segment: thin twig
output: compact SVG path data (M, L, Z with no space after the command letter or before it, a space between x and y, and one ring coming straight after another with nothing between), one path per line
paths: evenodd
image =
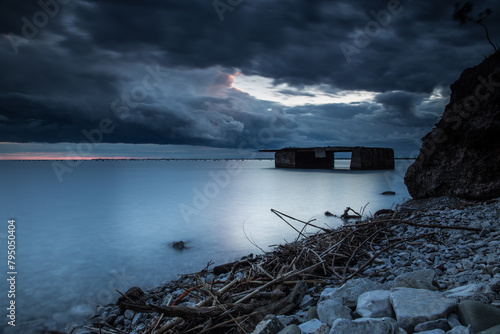
M267 253L253 240L253 236L251 239L247 234L245 228L245 223L248 218L243 221L242 226L243 232L247 240L254 246L259 249L262 253Z
M287 224L292 228L298 233L299 233L299 237L300 235L304 237L306 236L304 235L292 225L281 216L277 211L273 211L273 209L270 210L274 213Z
M329 232L331 231L327 229L313 224L311 224L311 222L316 220L317 219L313 219L308 222L303 221L294 217L290 216L279 211L274 209L271 209L271 213L272 212L278 215L278 214L291 219L297 221L301 223L310 225L311 226L321 230L325 232Z
M116 291L122 296L130 301L130 302L135 303L133 300L121 292L117 289L114 290Z

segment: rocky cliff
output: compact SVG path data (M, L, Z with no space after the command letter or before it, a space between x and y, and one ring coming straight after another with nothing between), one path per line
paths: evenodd
M446 106L442 117L431 132L422 138L422 146L416 161L408 169L404 179L410 194L414 198L423 198L446 195L462 198L483 200L500 196L500 50L484 60L481 64L463 71L459 79L451 85L451 94L450 103Z

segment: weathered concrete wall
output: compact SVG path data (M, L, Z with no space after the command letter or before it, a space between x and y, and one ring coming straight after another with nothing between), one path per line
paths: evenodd
M384 158L383 161L384 161L383 165L383 169L393 169L395 168L394 151L393 149L387 148L383 150L383 154Z
M331 152L326 152L326 156L328 163L329 168L332 168L332 170L335 166L335 157L334 152L329 151Z
M323 150L282 150L280 151L276 151L275 156L275 166L278 168L292 168L315 169L330 169L334 168L334 153Z
M360 147L352 150L351 159L350 169L353 170L361 170L362 168L361 153L362 155Z
M275 156L275 167L278 168L294 168L296 167L295 162L295 151L289 150L284 150L280 151L276 151Z
M313 169L332 169L334 166L333 152L327 152L323 151L318 154L318 150L298 150L295 156L296 160L295 164L296 168Z
M394 151L389 148L369 148L357 147L353 149L351 159L351 164L350 168L353 170L371 170L390 169L394 169Z
M275 152L275 166L278 168L293 168L316 169L333 169L335 165L334 156L335 152L352 152L350 169L355 170L366 170L389 169L394 169L394 153L392 149L388 148L376 148L354 147L352 149L347 147L325 147L325 148L295 149L284 149Z

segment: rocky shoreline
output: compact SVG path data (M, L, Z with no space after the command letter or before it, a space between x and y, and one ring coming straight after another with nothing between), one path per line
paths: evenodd
M366 219L346 222L346 227L305 237L292 244L281 246L272 254L248 257L226 266L206 268L195 275L187 275L146 292L135 286L126 292L115 305L97 306L96 312L87 325L72 329L74 334L107 333L251 333L259 334L314 333L481 333L500 333L500 198L478 203L451 198L440 197L423 200L413 200ZM360 230L367 235L361 242L346 245ZM347 252L340 247L351 246ZM326 247L321 254L319 246Z

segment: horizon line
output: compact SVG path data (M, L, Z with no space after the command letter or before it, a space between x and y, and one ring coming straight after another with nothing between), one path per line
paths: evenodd
M35 158L13 159L2 159L0 156L0 161L88 161L111 160L131 160L129 161L138 160L183 160L187 161L200 160L259 160L273 160L276 158L267 158L263 157L259 158L203 158L141 158L136 157L132 158L120 157L114 157L92 158L77 158L79 159L71 158ZM414 160L417 158L409 157L398 157L393 160ZM333 160L352 160L349 158L336 158Z

